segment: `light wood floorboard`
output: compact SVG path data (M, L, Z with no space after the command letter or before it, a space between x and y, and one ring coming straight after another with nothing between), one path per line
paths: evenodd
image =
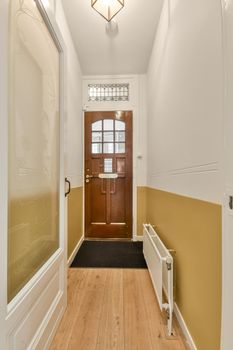
M78 268L76 269L69 269L68 280L68 306L52 344L49 350L185 350L186 348L182 335L176 322L174 321L175 337L166 337L166 321L164 315L161 314L150 279L148 271L143 269L88 269Z

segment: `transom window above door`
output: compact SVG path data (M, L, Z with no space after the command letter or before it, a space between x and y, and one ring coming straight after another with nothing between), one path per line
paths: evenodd
M105 102L112 101L129 101L129 85L128 83L124 83L122 84L88 84L88 101L96 102L100 102L105 101Z
M92 154L108 154L121 153L125 153L125 122L117 120L109 119L100 120L92 123Z

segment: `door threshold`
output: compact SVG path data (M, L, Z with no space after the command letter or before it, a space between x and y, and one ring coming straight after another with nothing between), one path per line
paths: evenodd
M129 242L133 241L133 238L96 238L88 237L84 237L84 240L87 241L116 241Z

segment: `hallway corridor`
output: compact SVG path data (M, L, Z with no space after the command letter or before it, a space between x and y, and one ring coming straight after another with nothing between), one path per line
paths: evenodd
M74 0L0 0L0 107L0 350L233 350L232 322L233 306L233 37L233 0ZM166 247L166 254L162 254L160 246ZM153 271L158 274L155 282ZM166 293L168 302L162 299Z
M181 335L175 322L174 321L175 335L171 338L166 337L166 320L162 318L156 299L149 275L148 270L126 269L70 269L68 277L68 306L50 349L51 350L110 350L114 349L123 350L185 350L186 348Z

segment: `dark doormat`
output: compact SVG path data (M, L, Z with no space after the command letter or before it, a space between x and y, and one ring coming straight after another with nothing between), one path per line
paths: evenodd
M81 246L71 266L72 268L78 267L111 268L141 268L146 269L147 267L144 257L143 252L143 246L142 242L122 242L90 241L84 241Z

